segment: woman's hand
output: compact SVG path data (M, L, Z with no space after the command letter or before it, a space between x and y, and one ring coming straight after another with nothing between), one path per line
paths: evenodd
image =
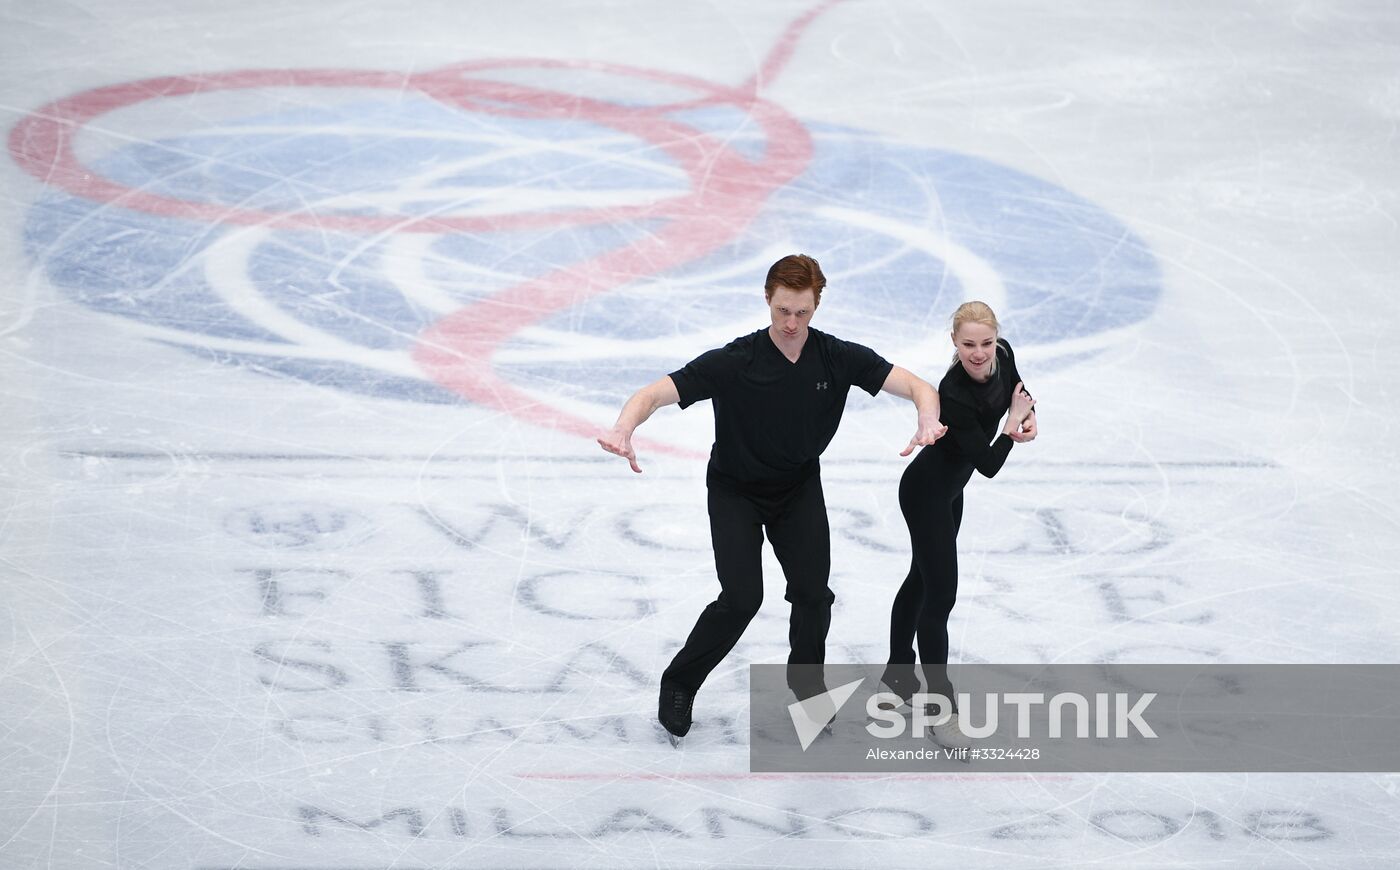
M1024 389L1023 382L1018 382L1013 392L1008 413L1008 425L1014 429L1019 429L1028 417L1035 405L1035 401Z
M1028 415L1021 425L1019 431L1007 432L1008 436L1014 441L1018 443L1025 443L1034 440L1038 433L1038 429L1036 421L1036 417L1033 413Z

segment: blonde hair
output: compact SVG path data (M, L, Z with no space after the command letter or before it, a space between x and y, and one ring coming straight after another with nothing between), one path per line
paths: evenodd
M959 328L968 322L977 323L989 326L999 334L1000 330L999 323L992 309L986 303L979 301L969 301L959 306L954 313L951 320L952 334L955 336ZM961 359L955 349L952 359L952 365L957 365ZM997 367L997 358L994 354L990 373L995 374Z

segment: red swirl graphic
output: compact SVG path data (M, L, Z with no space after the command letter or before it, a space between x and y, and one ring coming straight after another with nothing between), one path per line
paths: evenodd
M561 310L637 280L700 258L740 236L776 190L804 172L812 156L812 138L798 119L757 94L762 84L780 73L809 24L839 0L827 0L790 23L752 79L733 87L693 77L614 64L521 59L466 63L419 74L347 70L248 70L209 75L161 77L90 90L46 105L19 122L8 137L10 154L30 175L77 196L123 208L175 218L216 223L364 233L464 233L576 226L628 220L659 220L663 227L638 241L516 285L444 316L419 334L411 355L430 380L473 402L533 424L588 437L597 433L598 424L545 405L504 380L494 370L491 357L511 336ZM148 100L255 87L313 87L411 89L463 110L500 116L580 121L612 128L656 147L689 176L688 194L637 205L484 216L336 214L307 209L276 211L179 199L123 185L84 165L73 150L77 134L103 114ZM491 79L483 74L511 68L590 70L688 89L698 94L693 100L665 105L633 106ZM762 130L764 145L761 158L749 159L721 138L671 117L677 110L726 105L743 110ZM639 439L638 447L682 455L694 454Z

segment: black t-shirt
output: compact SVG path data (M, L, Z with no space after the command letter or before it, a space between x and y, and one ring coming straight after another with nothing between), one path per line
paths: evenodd
M946 457L960 464L970 465L990 479L1000 470L1015 442L1005 434L997 435L998 425L1009 409L1013 391L1020 379L1012 349L1005 340L998 338L997 343L997 365L995 373L984 383L974 382L960 363L954 363L939 384L941 422L948 427L949 432L932 446Z
M698 357L670 375L680 396L681 409L706 398L712 400L715 418L715 439L710 458L710 478L738 484L788 483L803 480L819 468L817 459L832 439L840 422L849 388L855 385L876 396L893 366L869 348L811 329L796 363L790 361L777 349L766 327Z

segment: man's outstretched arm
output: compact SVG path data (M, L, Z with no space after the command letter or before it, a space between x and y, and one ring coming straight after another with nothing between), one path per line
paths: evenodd
M642 471L637 462L635 452L631 444L631 436L635 429L661 407L679 402L680 398L676 387L670 376L665 376L644 387L631 396L624 406L614 427L596 441L605 451L628 459L632 470L638 473Z
M907 456L918 446L932 444L948 430L940 421L940 400L937 392L931 385L899 366L894 366L881 387L883 391L909 400L915 404L918 416L916 433L900 455Z

